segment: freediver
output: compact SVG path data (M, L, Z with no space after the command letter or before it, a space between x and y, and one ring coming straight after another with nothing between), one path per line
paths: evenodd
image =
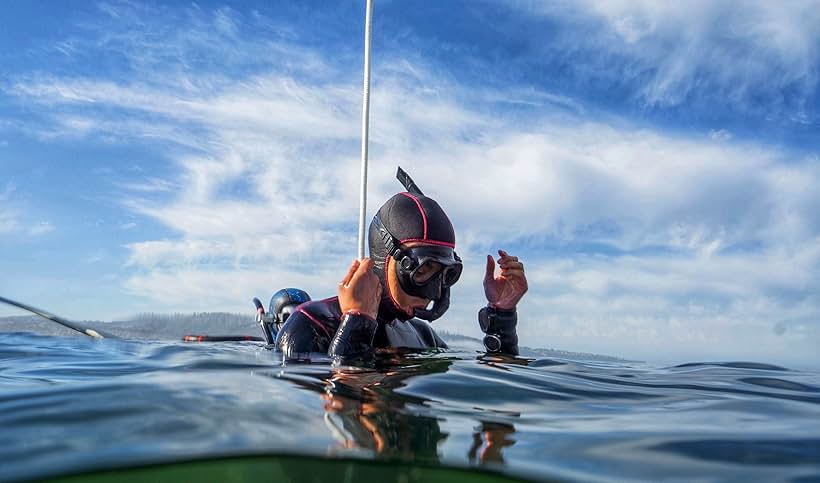
M295 288L283 288L276 292L271 298L269 305L269 310L267 315L260 300L254 297L253 301L257 310L256 322L261 326L267 344L274 344L277 334L291 314L295 312L298 306L311 300L309 294L303 290Z
M399 168L399 179L407 190L393 196L380 208L370 224L368 237L370 256L353 262L343 280L339 283L337 297L301 304L276 334L275 348L283 352L285 360L309 359L311 353L324 353L337 358L366 358L372 356L376 349L391 348L425 349L448 347L429 324L443 315L450 306L450 288L460 279L463 263L455 251L455 230L449 218L436 201L424 195L407 175ZM496 259L487 255L484 289L488 305L479 311L479 325L485 334L484 344L488 352L518 355L517 318L516 306L528 289L523 263L519 259L498 249L500 274L495 274Z

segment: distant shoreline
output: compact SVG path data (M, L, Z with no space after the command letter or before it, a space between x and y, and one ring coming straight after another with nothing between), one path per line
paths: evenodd
M261 332L252 316L232 313L214 312L204 312L189 314L162 314L150 313L140 314L129 320L109 322L97 321L82 321L85 327L98 328L124 339L151 340L170 340L179 341L184 335L242 335L261 336ZM83 337L83 335L37 316L24 315L0 317L0 332L30 332L42 335ZM520 355L524 357L577 359L588 361L615 362L640 362L612 356L554 349L534 348L520 346ZM438 329L437 333L447 342L453 344L467 343L475 346L479 351L482 346L481 339Z

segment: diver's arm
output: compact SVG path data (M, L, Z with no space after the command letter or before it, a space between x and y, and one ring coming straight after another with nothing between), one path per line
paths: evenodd
M516 306L528 289L523 263L503 250L498 250L500 274L495 277L495 260L488 254L484 284L485 294L490 304L479 312L479 321L481 329L486 335L484 339L485 346L489 352L501 352L512 355L518 355L517 316Z
M284 360L299 360L309 358L310 353L320 352L319 336L311 320L303 312L297 312L290 316L276 336L275 344L275 348L283 353Z
M498 308L490 305L479 310L479 324L483 332L486 334L483 341L486 349L491 353L502 353L512 355L519 355L517 328L517 312L515 308L511 309L506 309Z
M354 260L347 274L340 283L338 289L338 297L339 307L342 313L341 322L332 339L328 351L329 356L347 358L370 357L373 353L373 340L378 326L376 319L381 293L381 285L377 275L372 271L373 263L368 257L361 260Z
M373 340L378 326L376 320L367 315L356 312L349 312L342 315L341 323L330 343L328 354L332 357L355 358L363 357L366 358L373 354Z

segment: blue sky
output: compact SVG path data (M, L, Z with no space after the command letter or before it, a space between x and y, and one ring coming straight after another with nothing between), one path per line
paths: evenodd
M467 265L442 329L478 335L474 312L482 305L482 256L502 246L525 260L532 287L520 308L520 334L526 345L605 353L665 362L740 359L816 366L820 332L820 13L813 2L687 2L678 6L646 1L531 2L514 0L401 2L375 1L371 130L370 214L400 186L392 177L399 163L451 214L457 228L458 248ZM282 286L300 286L318 297L331 295L356 249L364 1L146 3L29 1L4 12L0 50L0 293L73 318L118 319L143 311L248 311L251 296L265 297Z

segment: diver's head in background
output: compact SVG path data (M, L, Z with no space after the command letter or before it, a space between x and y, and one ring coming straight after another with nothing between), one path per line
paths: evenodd
M295 312L299 305L311 300L310 296L304 290L293 288L285 288L276 292L272 297L270 301L268 314L273 317L273 321L277 333L290 315Z

